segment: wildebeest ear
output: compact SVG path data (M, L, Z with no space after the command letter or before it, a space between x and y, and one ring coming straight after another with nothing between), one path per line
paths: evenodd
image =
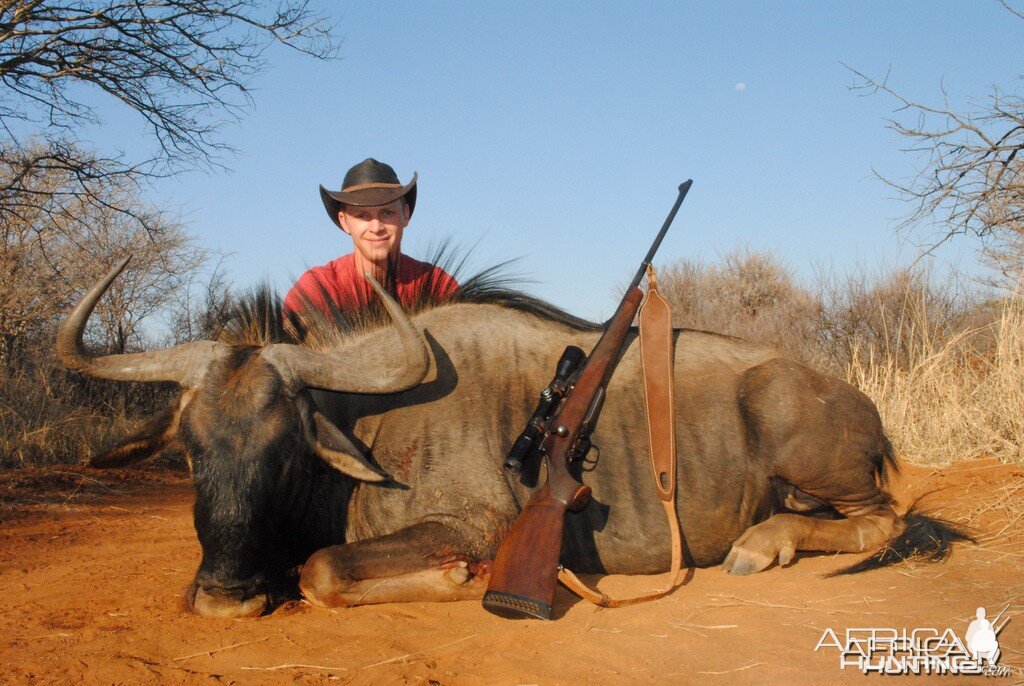
M313 422L315 427L314 448L317 454L330 465L339 471L358 480L373 482L391 481L391 476L375 465L332 423L322 413L313 411Z
M99 468L112 468L128 466L154 456L177 441L177 430L180 413L190 397L191 393L185 392L166 408L148 420L138 431L124 438L103 452L91 457L89 466Z

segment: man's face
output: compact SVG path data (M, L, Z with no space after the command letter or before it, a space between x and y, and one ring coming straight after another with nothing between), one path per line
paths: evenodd
M399 199L387 205L366 207L348 206L339 212L339 222L343 230L351 236L356 250L363 258L374 264L384 264L388 258L399 255L402 233L409 220L409 211L404 199Z

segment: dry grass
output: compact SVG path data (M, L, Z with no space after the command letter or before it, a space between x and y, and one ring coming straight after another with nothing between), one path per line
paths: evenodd
M88 379L60 369L48 355L40 354L36 359L18 369L0 371L0 467L15 468L56 464L80 464L137 428L151 413L170 400L173 389L164 384L126 384Z
M827 365L820 342L819 325L821 303L814 293L798 284L776 255L744 248L723 255L717 263L711 264L700 261L682 260L658 268L659 288L673 306L673 325L682 327L727 334L771 345L794 357L817 367Z
M746 249L727 254L716 265L682 260L659 269L662 292L673 304L675 325L728 333L774 347L821 370L848 379L876 402L888 433L902 458L914 463L936 465L990 455L1004 462L1024 463L1024 287L1007 297L992 299L951 277L939 278L925 270L896 270L874 274L862 272L821 280L812 288L799 284L775 256Z
M847 370L848 379L875 401L900 456L914 463L934 465L992 455L1004 462L1024 463L1024 325L1024 294L1019 290L1000 305L997 319L990 323L940 335L930 326L927 306L919 301L908 303L906 315L911 322L905 343L906 358L901 364L896 357L875 347L857 348Z

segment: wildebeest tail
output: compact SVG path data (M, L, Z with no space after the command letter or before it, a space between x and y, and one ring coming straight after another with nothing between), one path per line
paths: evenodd
M871 457L871 465L876 478L883 484L888 483L890 474L893 473L899 474L900 468L895 456L895 450L888 438L882 434L880 444Z
M880 568L911 559L919 559L932 562L944 561L949 555L953 544L959 541L976 541L966 528L942 519L922 514L911 508L903 518L906 525L904 532L894 540L873 555L851 566L832 573L826 576L834 576L858 573Z

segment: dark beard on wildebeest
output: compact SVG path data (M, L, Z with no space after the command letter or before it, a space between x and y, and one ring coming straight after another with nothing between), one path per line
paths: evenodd
M216 589L218 594L243 603L270 592L272 601L297 595L291 571L318 549L343 542L345 527L345 508L355 483L308 451L300 418L287 402L275 408L274 402L283 396L279 377L246 372L245 365L259 351L258 347L236 347L224 366L209 371L206 387L223 390L195 398L184 411L178 437L190 458L196 497L193 522L204 554L194 582L186 594L186 602L193 607L200 587L208 597ZM252 382L257 378L260 388L235 388L238 381ZM211 432L205 415L219 422L221 431Z
M102 378L176 381L186 389L171 410L93 461L96 465L128 463L178 441L189 458L196 490L195 523L203 557L186 601L191 610L207 616L251 616L267 611L289 571L302 564L299 586L304 598L319 606L480 598L497 545L544 476L539 459L519 479L502 470L502 461L566 345L592 350L600 329L505 286L493 271L468 280L446 303L424 298L407 317L382 287L380 307L353 320L338 311L283 319L279 302L263 290L247 301L221 339L136 355L90 356L80 343L81 330L94 305L118 272L117 268L85 296L62 326L57 349L66 365ZM884 479L896 464L873 403L853 387L786 358L770 348L707 332L675 330L676 441L680 492L677 506L690 565L716 564L737 575L791 562L797 550L880 552L857 567L858 571L916 554L940 560L963 532L932 518L911 512L912 528L893 510ZM596 468L586 474L595 502L566 520L562 562L582 572L649 573L667 570L670 551L663 509L651 492L640 366L634 332L627 343L593 438L600 455Z

